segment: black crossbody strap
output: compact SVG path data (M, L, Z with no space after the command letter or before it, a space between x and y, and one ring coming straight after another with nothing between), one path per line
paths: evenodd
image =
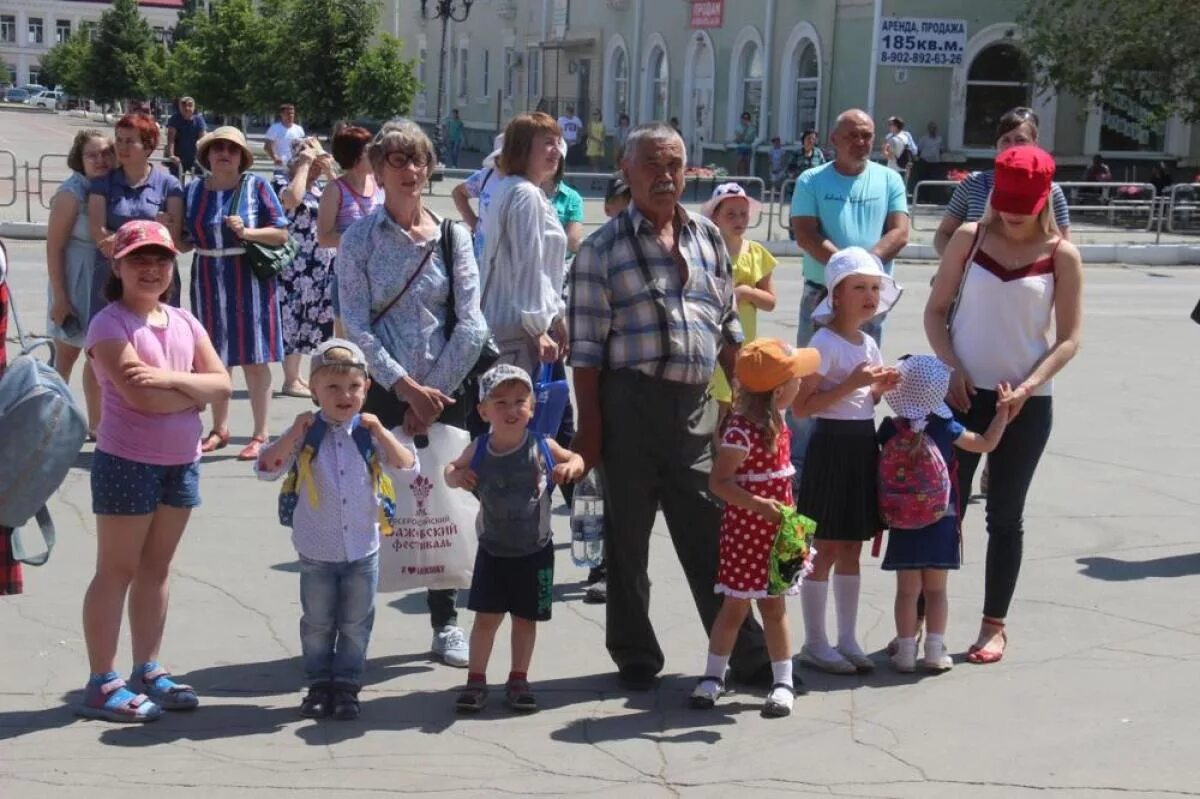
M662 350L655 373L656 378L662 379L670 358L670 317L664 290L655 283L637 231L634 229L632 219L629 213L625 211L623 218L642 277L654 302L659 323L660 346Z
M421 273L433 254L434 250L433 246L427 246L425 254L421 261L416 269L406 282L400 292L377 313L372 318L370 324L372 327L380 321L402 297L406 294L413 283Z

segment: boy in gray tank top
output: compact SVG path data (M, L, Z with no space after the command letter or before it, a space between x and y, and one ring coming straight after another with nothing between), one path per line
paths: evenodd
M512 665L505 689L505 701L514 711L529 712L538 708L527 677L536 636L536 622L550 620L554 557L550 523L550 482L567 483L580 479L585 471L582 458L549 438L528 430L535 406L530 374L515 365L499 364L480 378L480 417L492 427L489 433L476 439L445 470L446 485L473 491L481 501L476 527L479 542L467 607L476 613L471 634L467 684L455 700L458 711L479 712L485 707L487 695L486 669L497 630L507 613L512 619Z

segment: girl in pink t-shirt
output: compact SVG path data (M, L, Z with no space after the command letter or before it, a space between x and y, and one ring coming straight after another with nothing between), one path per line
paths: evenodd
M155 221L137 220L124 224L115 235L113 272L104 291L110 303L90 322L85 347L101 385L103 411L91 471L93 510L97 518L98 553L96 571L84 597L83 622L91 674L78 715L122 722L144 722L160 717L162 710L195 708L199 702L192 688L174 682L157 660L165 623L170 564L192 509L199 504L198 469L201 406L231 396L230 379L201 324L189 312L166 305L178 253L166 228ZM128 593L134 664L129 689L114 668L123 608Z

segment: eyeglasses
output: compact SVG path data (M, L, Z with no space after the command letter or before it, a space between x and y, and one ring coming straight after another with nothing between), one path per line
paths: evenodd
M234 142L227 140L216 140L210 145L210 149L217 152L237 152L241 149L239 145Z
M417 154L409 154L397 150L386 153L384 157L385 162L390 166L397 169L403 169L411 165L418 169L424 168L429 164L429 160L425 155Z

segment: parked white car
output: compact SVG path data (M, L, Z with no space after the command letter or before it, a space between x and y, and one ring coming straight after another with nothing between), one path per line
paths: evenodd
M26 101L30 105L37 107L50 109L52 110L57 109L63 98L63 92L59 90L43 90Z

